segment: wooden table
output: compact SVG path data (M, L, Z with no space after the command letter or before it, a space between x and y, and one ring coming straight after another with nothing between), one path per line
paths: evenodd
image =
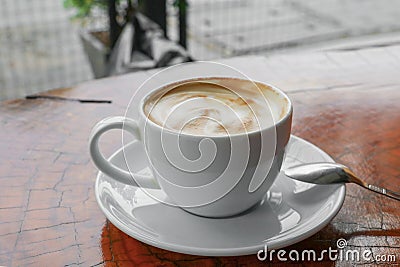
M126 235L106 220L97 205L93 189L97 171L89 158L87 142L91 128L97 121L107 116L123 114L130 97L138 86L154 72L150 71L131 74L83 83L73 88L55 90L42 94L46 96L66 98L62 100L44 98L12 100L0 103L0 265L15 266L184 266L252 266L256 265L267 266L267 262L259 262L255 255L239 257L200 257L173 253L144 244ZM347 165L368 182L400 191L400 46L393 45L381 47L367 47L273 56L269 58L246 57L221 60L243 71L252 78L274 84L286 91L294 102L293 133L315 144L327 152L337 161ZM373 255L396 255L396 262L386 263L395 265L400 263L400 215L399 202L385 198L354 185L348 185L344 205L335 218L319 233L286 249L314 249L318 251L336 246L338 238L346 238L349 248L372 250ZM121 145L120 132L107 134L102 144L104 153L109 155ZM83 103L70 99L91 100L105 100L105 103ZM337 261L337 265L349 266L349 262ZM333 266L334 262L325 259L324 265ZM284 265L275 258L274 263Z

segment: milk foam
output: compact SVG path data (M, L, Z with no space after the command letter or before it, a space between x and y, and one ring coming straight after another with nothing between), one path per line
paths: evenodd
M256 131L273 125L284 115L286 106L283 97L269 87L265 85L257 83L256 86L252 81L228 78L212 78L206 79L194 80L170 85L159 91L148 99L144 107L145 114L154 122L159 125L168 129L190 134L214 136L218 135L235 134Z

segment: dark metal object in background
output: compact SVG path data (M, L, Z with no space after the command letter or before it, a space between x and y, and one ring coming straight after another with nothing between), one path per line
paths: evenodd
M168 66L193 60L185 49L186 45L186 18L187 2L184 0L175 0L174 5L179 11L179 41L180 45L168 39L166 32L167 32L166 16L167 16L166 0L139 0L138 5L138 9L132 7L132 1L128 1L129 6L127 10L132 10L132 14L127 13L126 22L123 26L117 20L118 12L116 4L118 0L108 0L109 30L110 38L111 52L108 56L104 76L116 75L141 70Z
M109 0L108 3L108 10L109 24L110 32L109 30L110 38L110 44L111 48L114 46L121 32L121 27L118 23L116 19L117 19L116 0Z
M164 32L159 25L151 20L140 12L138 12L132 17L132 21L125 25L115 45L112 50L108 61L106 74L107 76L120 74L142 70L168 66L180 63L187 62L192 60L188 52L180 45L164 37Z
M187 47L187 37L186 33L187 27L187 8L188 4L186 0L177 0L177 2L179 13L179 44L186 49Z
M166 0L140 0L139 3L139 9L141 13L160 26L163 31L164 37L168 38L167 33L167 19ZM187 0L176 0L174 4L178 9L179 29L179 43L182 47L187 48L187 36L186 32L187 28L187 9L188 5ZM108 0L108 11L110 31L110 39L111 47L113 47L118 39L119 35L121 34L122 28L118 23L116 19L117 17L116 0Z
M156 23L160 26L164 33L164 37L167 37L167 30L166 15L167 17L166 8L166 0L141 0L143 1L139 1L139 8L141 12L142 13L151 20Z

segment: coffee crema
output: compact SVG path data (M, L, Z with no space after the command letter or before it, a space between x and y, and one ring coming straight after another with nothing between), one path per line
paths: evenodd
M144 109L145 115L152 121L162 127L172 130L187 134L213 136L219 135L236 134L256 131L273 125L282 118L287 111L287 104L285 98L268 86L260 83L255 83L251 81L233 78L202 78L200 79L188 80L168 85L163 88L145 100Z

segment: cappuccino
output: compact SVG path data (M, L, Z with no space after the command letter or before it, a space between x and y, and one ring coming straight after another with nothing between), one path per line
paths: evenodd
M167 129L187 134L213 136L251 132L269 127L277 123L287 111L281 103L286 100L279 95L275 90L266 85L246 80L231 78L203 78L184 81L169 85L158 91L145 100L144 109L145 115L153 122Z

